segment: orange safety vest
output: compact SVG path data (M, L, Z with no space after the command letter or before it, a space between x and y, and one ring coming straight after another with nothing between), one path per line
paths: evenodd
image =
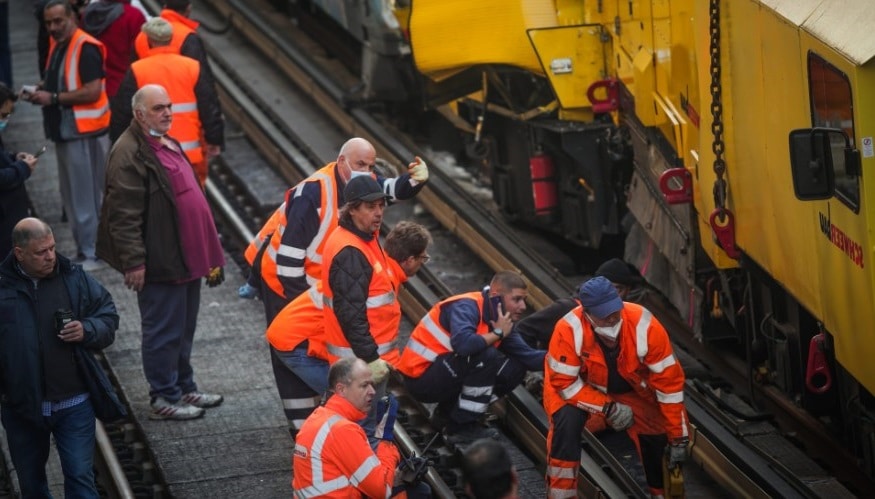
M319 407L306 419L296 437L293 458L293 497L297 499L320 497L336 498L367 497L389 497L392 490L396 466L400 459L399 450L389 441L380 441L375 454L371 449L363 429L355 422L367 416L364 412L358 410L342 397L335 395L329 399L325 406Z
M451 344L451 331L440 322L440 318L443 306L461 299L470 299L475 301L479 311L483 311L484 297L482 292L477 291L449 297L433 306L426 316L421 319L414 329L403 352L397 369L403 374L412 378L419 378L436 359L440 355L453 351ZM490 332L492 328L483 321L481 317L476 329L476 333L482 336ZM498 342L492 345L497 346Z
M620 350L617 360L617 371L643 399L657 403L669 426L665 430L670 440L688 436L687 415L683 404L685 375L674 354L666 331L647 309L639 305L626 302L621 314L623 322L618 339ZM583 306L578 306L566 315L556 325L545 360L543 401L546 412L551 415L565 404L570 404L592 413L602 413L605 404L611 400L607 392L608 368L589 321L582 318Z
M105 77L101 81L101 90L100 95L96 101L90 103L73 105L72 108L78 133L84 135L99 131L108 128L110 121L110 109L105 87ZM64 58L63 76L66 86L66 91L75 91L83 86L79 72L79 65L82 47L86 42L95 45L99 48L102 59L106 61L106 49L104 44L81 29L77 27L70 38ZM49 55L46 61L47 70L58 43L50 36Z
M252 268L258 253L267 242L272 234L276 231L281 219L284 215L286 205L285 200L273 213L255 236L247 247L244 253L244 258Z
M190 162L197 163L203 160L203 152L200 141L202 125L198 111L198 105L195 89L201 70L199 61L174 53L170 47L154 47L145 57L132 63L131 69L139 89L148 84L158 84L165 88L172 103L173 119L171 132L173 137L179 142Z
M319 281L322 274L323 250L328 237L338 225L338 205L337 187L335 177L335 169L336 163L332 162L320 169L288 191L286 195L285 205L287 206L293 198L300 195L305 185L310 182L319 182L321 189L321 206L319 210L320 220L319 230L302 256L304 260L303 274L310 286ZM286 209L281 212L261 261L261 278L278 296L285 296L282 284L279 279L280 273L285 277L301 277L297 269L277 268L277 255L281 252L282 238L287 226Z
M324 323L322 282L320 281L296 298L282 309L267 329L266 334L267 341L278 351L293 351L303 340L308 340L308 356L327 360L328 356L324 340Z
M199 23L184 16L172 10L167 9L163 9L158 16L170 22L172 29L172 38L168 45L172 53L181 53L181 48L188 35L195 32ZM150 48L147 36L141 31L134 40L134 50L138 59L147 58Z
M371 241L365 241L347 229L340 227L332 233L325 247L325 270L322 274L322 286L324 298L325 338L329 362L333 363L340 357L353 357L354 353L340 326L333 308L333 299L336 294L329 284L329 272L335 256L343 249L350 246L358 249L364 254L373 270L370 281L366 303L367 317L371 336L377 347L378 355L392 365L396 365L399 357L398 349L395 343L401 318L401 308L397 298L397 283L399 278L394 275L397 267L393 268L389 263L392 259L385 255L376 234Z

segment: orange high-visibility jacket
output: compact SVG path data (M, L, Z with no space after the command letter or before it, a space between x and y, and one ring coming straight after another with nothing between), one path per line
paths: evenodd
M674 354L666 331L647 309L639 305L626 302L621 314L623 323L618 338L620 349L617 361L617 372L643 397L658 405L669 426L665 430L670 440L688 436L687 415L683 404L685 375ZM551 415L565 404L571 404L592 413L603 412L605 404L612 401L607 393L608 371L603 353L588 320L583 319L584 307L578 306L563 317L556 325L545 360L544 381L544 408Z
M355 357L354 352L335 315L333 298L343 290L332 290L329 281L329 273L335 256L346 247L356 247L367 259L372 269L366 303L367 315L371 339L375 343L378 355L393 366L398 362L399 353L395 342L401 317L401 309L397 297L396 283L400 280L394 275L398 264L386 255L380 245L377 233L370 241L365 241L352 232L341 226L334 231L325 246L324 259L324 271L322 275L322 286L324 298L325 332L325 340L330 363L342 357ZM392 260L396 267L389 264Z
M293 459L293 497L299 499L318 497L341 498L362 497L390 497L393 485L396 466L400 459L399 450L389 441L380 441L375 454L371 449L363 429L355 422L367 416L364 412L358 410L342 397L335 395L330 398L325 406L319 407L306 419L296 437Z
M172 103L173 118L171 134L180 144L190 162L197 163L203 160L203 152L200 141L202 125L198 109L198 101L195 90L201 71L200 63L196 60L177 54L171 47L164 46L151 49L146 56L132 63L130 67L139 89L148 84L158 84L165 88Z
M482 292L476 291L450 297L434 305L427 315L423 317L414 329L403 352L399 363L398 370L405 375L412 378L419 378L435 360L438 356L452 351L451 340L451 331L440 322L442 307L449 303L462 299L470 299L476 302L478 310L483 310L484 297ZM491 331L491 326L483 321L482 316L476 328L476 333L482 336ZM499 342L492 345L497 347Z
M285 200L272 214L252 240L244 252L244 257L250 266L254 266L258 252L269 240L271 236L277 229L281 220L285 213L286 205Z
M171 41L167 47L171 48L173 53L180 53L182 45L189 34L194 33L200 23L190 19L172 10L164 9L158 15L169 22L173 28ZM140 32L135 39L134 44L134 49L138 59L146 58L150 49L147 36L144 33Z
M100 95L96 101L90 103L73 105L72 108L78 133L84 135L93 133L108 128L110 121L110 109L105 87L105 77L101 81L101 88ZM79 72L79 65L82 48L85 43L96 45L104 62L106 58L106 50L104 44L81 29L76 28L67 47L64 57L63 77L67 91L75 91L83 86ZM46 64L47 69L53 57L53 53L57 46L54 38L50 37L49 53Z
M266 332L267 341L278 351L293 351L303 340L308 340L308 356L328 360L324 337L324 323L322 282L320 281L296 298L282 309L269 326Z
M283 208L288 207L293 197L300 195L307 183L319 182L321 190L321 206L319 210L320 222L318 232L300 257L304 259L303 273L306 277L307 283L311 286L320 280L325 242L337 226L338 215L337 200L337 188L335 174L336 163L332 162L299 183L287 192ZM291 278L300 277L301 269L277 266L277 255L281 252L297 252L296 248L282 247L282 237L287 227L286 208L280 212L261 261L261 279L279 296L285 296L284 288L278 277L280 275ZM273 215L267 224L273 223Z

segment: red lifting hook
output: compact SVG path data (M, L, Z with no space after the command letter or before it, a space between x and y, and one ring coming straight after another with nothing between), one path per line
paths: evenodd
M806 386L809 391L816 394L822 394L828 391L832 385L832 377L826 361L823 344L825 340L824 333L821 332L811 338L810 342L806 374Z
M677 204L688 203L692 201L692 180L689 171L684 168L671 168L666 170L660 175L659 182L660 190L668 204Z
M737 259L741 258L741 251L735 246L734 227L734 217L731 211L727 209L722 210L722 217L720 208L716 208L711 214L709 219L710 225L719 245L726 253L730 258Z

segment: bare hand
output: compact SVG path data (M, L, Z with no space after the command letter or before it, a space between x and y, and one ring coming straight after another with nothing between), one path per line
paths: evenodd
M33 93L28 94L26 93L21 96L29 102L39 105L44 106L49 106L52 102L52 93L44 90L37 90Z
M221 146L218 145L206 144L204 150L205 148L205 156L208 161L220 155L222 151L221 150Z
M25 163L29 168L32 173L39 159L33 155L29 153L23 152L17 153L17 159Z
M84 328L81 322L77 320L73 320L66 324L64 328L58 333L58 338L67 343L80 342L84 340Z
M502 330L506 334L510 332L513 324L510 313L505 312L502 303L499 303L496 308L496 311L498 316L498 320L494 321L490 321L493 329L498 328Z
M125 272L124 281L127 288L136 292L140 292L143 288L145 281L145 268L137 270L133 270Z

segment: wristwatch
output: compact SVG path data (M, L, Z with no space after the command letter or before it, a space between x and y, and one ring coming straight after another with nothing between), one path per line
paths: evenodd
M497 327L492 330L492 333L499 337L501 339L504 337L504 333L502 329Z

